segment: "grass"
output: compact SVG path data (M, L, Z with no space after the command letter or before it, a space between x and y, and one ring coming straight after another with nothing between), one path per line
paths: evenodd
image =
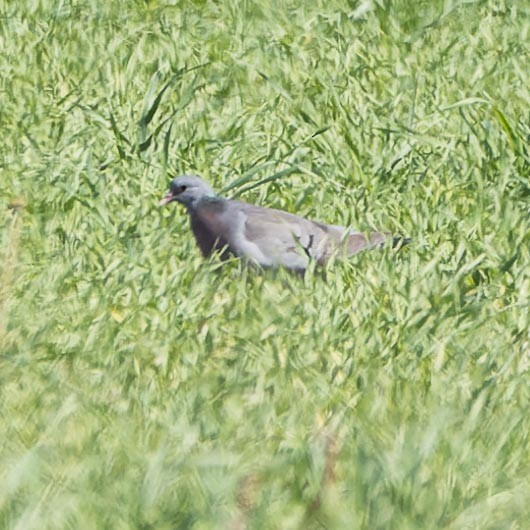
M0 529L312 528L524 530L530 518L530 354L529 49L530 13L525 3L483 0L282 2L276 1L127 2L26 0L0 3L1 248L0 257ZM228 195L333 223L381 229L412 236L414 243L401 251L368 252L300 278L283 271L258 273L236 260L225 265L200 259L182 209L156 207L172 173L200 173Z

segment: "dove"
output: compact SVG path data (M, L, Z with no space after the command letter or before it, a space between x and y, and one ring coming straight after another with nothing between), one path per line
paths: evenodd
M382 246L389 240L396 246L401 246L410 242L410 238L392 237L385 233L372 232L368 235L354 231L347 227L326 224L308 219L285 211L253 205L219 196L206 181L196 175L182 175L174 178L170 183L169 190L160 202L161 207L175 201L184 205L190 218L191 228L202 255L207 258L217 251L223 260L233 255L244 259L263 268L283 267L298 272L304 272L312 261L321 266L334 255L345 257L351 256L363 250Z

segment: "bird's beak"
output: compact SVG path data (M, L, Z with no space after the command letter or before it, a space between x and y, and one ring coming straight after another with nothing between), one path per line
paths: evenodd
M163 206L173 201L174 199L173 193L169 192L159 201L159 206Z

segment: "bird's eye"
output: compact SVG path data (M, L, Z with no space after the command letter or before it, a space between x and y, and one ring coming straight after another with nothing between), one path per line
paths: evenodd
M187 188L187 186L186 185L183 185L179 186L179 193L180 193L184 192Z

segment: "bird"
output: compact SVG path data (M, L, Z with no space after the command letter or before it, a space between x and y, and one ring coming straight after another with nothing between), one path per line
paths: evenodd
M181 175L172 179L167 194L160 200L159 205L163 206L175 201L185 206L190 218L191 228L202 255L208 259L215 251L219 253L221 259L225 260L232 256L243 258L249 262L263 268L274 268L283 267L296 272L304 272L312 261L321 266L334 255L345 257L351 256L365 249L380 247L390 240L394 246L400 247L409 243L411 238L393 237L384 233L372 232L368 235L354 231L347 227L321 223L281 210L258 206L235 200L225 198L217 194L205 180L195 175Z

